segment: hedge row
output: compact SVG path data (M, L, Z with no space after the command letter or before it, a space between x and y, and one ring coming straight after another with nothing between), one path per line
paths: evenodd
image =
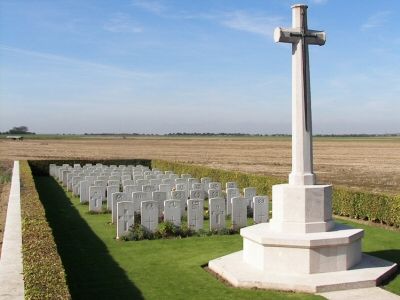
M333 204L332 202L333 213L340 216L344 216L356 219L368 220L371 221L386 224L391 226L400 227L400 195L375 194L370 192L358 191L351 190L341 187L334 187L333 190Z
M20 161L21 197L22 236L23 242L22 247L25 290L25 299L71 299L65 276L65 271L58 253L51 229L46 219L44 209L37 193L31 170L27 161Z
M368 192L351 190L343 187L333 187L333 213L337 215L383 223L392 226L400 227L400 195L396 195L376 194ZM243 173L209 168L196 165L192 165L161 160L152 160L152 166L164 170L170 170L177 174L190 173L194 178L210 177L215 181L220 182L224 185L226 182L233 181L238 182L239 188L250 187L256 187L259 195L268 195L271 199L272 186L276 184L286 183L287 180L275 177Z
M68 164L72 166L75 164L79 164L82 166L89 164L96 165L94 164L100 163L104 165L136 165L151 166L151 160L147 159L130 159L98 160L91 160L70 159L66 160L29 160L29 164L31 168L33 175L38 176L49 176L49 168L50 164L55 164L58 166L65 164Z

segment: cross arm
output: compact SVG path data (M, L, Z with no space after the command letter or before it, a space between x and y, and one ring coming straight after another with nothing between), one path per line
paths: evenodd
M280 42L289 43L294 43L298 42L302 35L300 28L285 28L277 27L274 32L274 39L276 43ZM326 40L326 33L323 31L308 30L304 36L307 40L307 44L317 45L321 46L325 44Z

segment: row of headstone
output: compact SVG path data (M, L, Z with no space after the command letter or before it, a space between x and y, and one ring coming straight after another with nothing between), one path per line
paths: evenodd
M117 224L117 238L128 235L130 226L134 225L134 220L135 206L133 201L121 201L116 203L116 214L114 222ZM152 232L158 229L159 211L159 202L151 200L141 201L141 224L145 230ZM204 229L204 200L200 199L191 199L187 201L187 220L188 228L195 230ZM210 230L220 229L226 227L226 223L225 198L213 198L209 200L209 210ZM239 197L232 198L232 207L231 224L237 228L241 228L247 226L247 198ZM164 220L172 222L176 226L180 226L181 220L181 210L182 202L178 199L164 200ZM264 196L256 196L253 198L254 210L254 222L260 223L268 221L269 205L268 197Z
M226 199L223 198L221 183L212 181L209 177L201 178L200 183L197 178L192 178L190 174L177 175L170 171L163 172L158 169L151 170L147 167L141 166L105 166L98 164L94 166L89 164L82 167L78 165L71 166L67 165L60 166L50 165L50 174L56 177L68 189L72 189L73 195L80 195L81 202L89 202L89 211L101 211L103 202L107 201L107 209L112 211L112 222L117 224L117 236L126 235L134 219L134 212L140 211L142 215L142 226L151 231L158 227L158 218L164 214L164 220L169 220L179 227L181 218L187 214L189 229L204 229L204 199L209 198L209 208L210 230L226 227L226 214L231 215L232 225L237 228L241 228L247 225L247 217L249 210L252 210L254 223L268 222L269 204L269 197L257 196L257 188L244 188L242 198L236 182L226 182ZM153 214L157 213L157 219Z

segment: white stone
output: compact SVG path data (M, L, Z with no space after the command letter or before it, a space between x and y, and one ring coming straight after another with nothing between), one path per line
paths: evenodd
M127 185L136 185L136 182L134 180L130 179L123 179L121 176L122 186L123 187L125 187Z
M133 201L132 194L133 192L137 192L140 191L140 187L135 185L126 185L123 190L123 191L127 196L127 200L125 201Z
M196 190L194 189L190 191L190 199L200 199L204 200L205 198L205 193L203 189L200 189Z
M80 193L80 203L84 203L89 202L89 189L92 185L93 184L89 181L80 181L80 189L79 187Z
M192 177L191 174L181 174L181 178L186 179L188 179Z
M222 190L222 184L219 182L211 182L210 184L209 182L208 189L209 190Z
M156 189L154 185L149 184L147 185L143 185L142 187L142 191L147 193L147 200L152 200L152 193L157 190Z
M123 201L117 203L117 214L118 218L117 223L117 238L119 238L123 236L127 236L129 233L129 229L134 223L134 203L130 201Z
M208 197L209 199L214 198L222 198L222 190L220 189L209 189L208 192Z
M112 223L116 223L118 218L117 213L117 205L118 203L123 201L127 201L127 196L125 193L121 192L115 192L117 193L113 193L111 199L112 197Z
M248 202L248 208L253 208L253 197L257 196L257 188L248 187L243 189L243 197L247 198Z
M231 199L232 205L232 212L231 217L232 225L236 228L242 228L247 226L247 198L241 197L235 197Z
M158 229L158 205L157 201L149 200L141 202L141 224L143 228L151 232L153 232Z
M240 197L240 190L237 188L230 188L226 190L226 208L227 214L231 215L232 213L232 204L231 199L235 197Z
M159 217L161 217L164 210L164 201L167 200L167 193L162 191L156 191L152 193L152 200L157 201L158 203L159 213Z
M165 200L169 200L171 197L172 185L168 184L160 184L159 187L159 191L164 192L166 192L167 196L167 199Z
M107 189L107 210L113 211L112 210L112 194L115 193L120 192L119 187L115 186L108 186Z
M238 183L236 182L226 182L226 190L230 188L238 188Z
M203 184L199 183L193 183L192 188L194 190L203 190L204 192L204 188Z
M165 200L164 203L164 221L171 221L176 227L180 226L181 220L181 200L172 199L170 200Z
M119 189L120 185L120 181L118 180L113 180L109 179L108 182L108 186L117 186Z
M209 215L210 227L210 231L213 230L223 228L227 227L226 226L226 222L225 215L226 217L225 204L225 199L221 198L211 198L213 199L209 199Z
M171 194L171 199L181 200L181 204L182 204L187 201L186 192L184 191L172 191ZM185 216L186 212L185 210L185 206L186 205L181 205L181 215L182 217Z
M135 211L140 211L141 207L141 202L142 202L147 200L147 193L145 192L133 192L132 195L132 199L135 205Z
M208 177L203 177L205 178L201 178L201 183L203 186L207 195L208 195L209 184L212 182L212 178Z
M166 179L162 179L162 184L168 184L172 186L175 186L175 179L165 178Z
M89 211L97 212L101 212L102 210L102 200L104 199L102 195L102 187L96 186L91 186L89 189Z
M188 213L187 217L187 221L189 229L194 230L204 229L204 200L202 199L189 199L191 200L187 200L187 209Z
M83 177L79 176L76 176L72 177L72 195L74 196L78 196L80 193L79 189L80 187L80 181L83 181Z
M196 178L189 178L187 179L188 185L188 193L190 193L190 192L193 188L193 184L198 183L198 179Z
M269 217L269 198L266 196L256 196L254 197L253 198L253 219L254 223L258 224L259 223L264 223L268 221Z
M102 194L100 195L104 198L102 199L106 199L106 195L107 181L105 180L95 180L94 185L95 186L101 187Z

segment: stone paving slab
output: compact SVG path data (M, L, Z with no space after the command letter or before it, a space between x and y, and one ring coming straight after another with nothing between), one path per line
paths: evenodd
M380 282L396 270L397 265L393 263L362 253L362 262L347 271L342 271L325 273L311 274L264 272L251 266L243 261L243 251L240 251L215 259L209 262L209 268L224 278L236 287L251 288L255 287L263 289L290 291L309 293L317 293L374 287Z
M383 300L400 300L400 296L396 295L378 287L374 287L370 288L358 289L352 290L338 291L322 293L318 293L317 295L321 295L329 300Z
M23 276L22 253L22 237L21 220L20 197L20 186L19 161L15 161L14 165L9 199L7 213L3 242L0 264L0 299L5 300L24 300L24 285Z

